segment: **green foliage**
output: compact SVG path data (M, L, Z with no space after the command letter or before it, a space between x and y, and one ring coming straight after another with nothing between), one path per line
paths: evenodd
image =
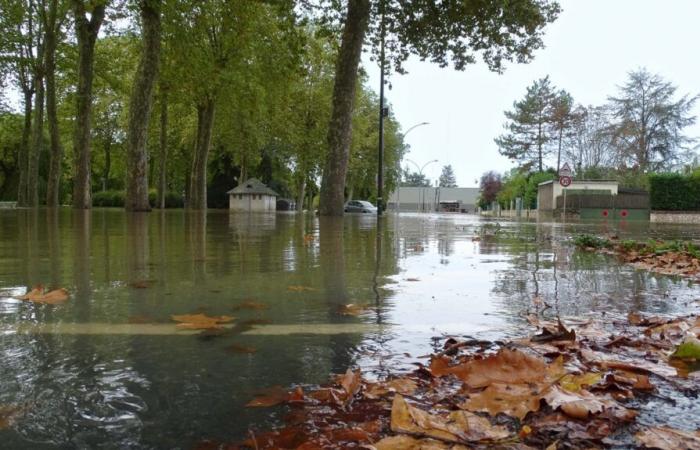
M689 175L684 175L676 173L663 173L650 175L649 180L651 208L655 210L686 211L693 211L700 210L700 173L697 172Z
M125 201L125 191L121 190L108 190L93 193L92 200L92 205L95 207L124 207ZM184 207L184 200L182 196L172 192L166 192L165 197L165 208L180 208ZM157 200L157 194L155 190L151 190L149 193L149 204L155 209Z
M455 175L453 169L451 165L444 165L439 180L439 187L457 187L457 183Z
M574 239L574 243L577 247L582 248L593 248L595 249L612 248L613 244L610 240L587 234L583 234L575 237Z

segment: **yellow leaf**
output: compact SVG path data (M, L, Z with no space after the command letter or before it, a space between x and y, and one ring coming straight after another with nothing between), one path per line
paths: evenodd
M570 392L580 392L583 386L591 386L599 382L602 378L602 374L590 372L578 375L568 374L560 379L559 384L561 387Z

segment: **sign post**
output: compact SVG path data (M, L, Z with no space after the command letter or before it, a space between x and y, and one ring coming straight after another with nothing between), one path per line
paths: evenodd
M563 217L564 223L566 218L566 205L567 207L566 199L567 187L571 185L572 181L572 172L570 167L568 163L565 163L559 170L559 182L563 189L564 204L563 207Z

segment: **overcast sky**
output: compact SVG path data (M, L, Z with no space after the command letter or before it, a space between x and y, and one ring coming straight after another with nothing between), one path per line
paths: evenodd
M502 133L504 121L503 111L511 109L513 101L522 98L528 86L536 79L549 75L554 85L570 92L578 104L603 104L608 96L616 93L616 86L624 83L628 71L642 66L677 85L679 94L700 93L700 60L696 48L700 40L700 0L560 0L563 10L558 20L547 28L544 40L546 47L536 52L534 61L526 65L509 65L503 75L489 72L483 63L470 66L463 72L440 68L430 63L413 60L407 64L408 75L391 75L392 90L387 91L387 98L404 130L419 122L430 122L428 126L417 127L405 137L411 149L407 157L420 165L437 158L439 163L429 165L424 171L433 181L439 176L442 165L453 164L459 186L476 186L475 181L487 170L506 171L514 165L499 154L493 139ZM379 71L375 64L364 58L372 86L379 86ZM696 124L688 133L700 137L700 125ZM404 159L403 167L416 168ZM696 105L694 114L700 116L700 105Z

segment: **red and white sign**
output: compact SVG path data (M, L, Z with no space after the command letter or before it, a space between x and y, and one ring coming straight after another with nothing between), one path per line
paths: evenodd
M571 178L572 176L572 172L570 167L568 163L564 163L564 164L559 170L558 176L563 177L567 177Z
M572 182L572 180L570 176L560 176L560 177L559 181L561 186L566 187L570 186Z

